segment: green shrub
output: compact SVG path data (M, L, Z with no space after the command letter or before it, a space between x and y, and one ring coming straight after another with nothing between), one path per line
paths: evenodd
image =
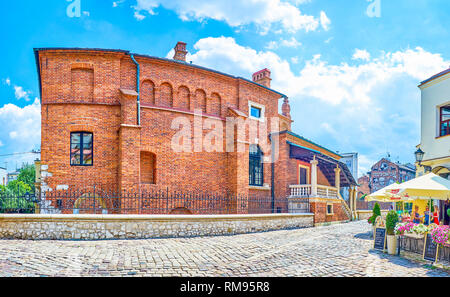
M381 216L381 209L379 204L377 203L375 203L373 210L373 215L369 219L369 223L373 223L372 224L374 227L376 223L376 218L380 216Z
M399 217L396 211L391 211L387 214L386 221L386 226L387 234L390 235L395 235L395 232L394 232L396 224L399 222Z

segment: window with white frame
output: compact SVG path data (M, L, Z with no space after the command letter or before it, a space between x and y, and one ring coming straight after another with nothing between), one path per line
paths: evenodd
M264 121L265 115L265 106L254 102L249 101L249 116L252 120L253 119L261 121Z

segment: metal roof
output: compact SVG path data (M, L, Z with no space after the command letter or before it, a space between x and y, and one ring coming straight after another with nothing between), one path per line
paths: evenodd
M420 87L429 82L446 74L450 73L450 68L448 69L443 71L433 76L426 80L421 82L419 86Z

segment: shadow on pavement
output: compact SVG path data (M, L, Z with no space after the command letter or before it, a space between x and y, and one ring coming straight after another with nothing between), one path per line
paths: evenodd
M373 240L373 232L369 231L370 232L356 234L354 237L358 239L369 240Z

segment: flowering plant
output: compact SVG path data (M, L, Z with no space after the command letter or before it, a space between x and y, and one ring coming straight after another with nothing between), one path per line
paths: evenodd
M413 232L419 235L422 235L428 232L429 231L428 227L423 224L415 224L413 228L412 229Z
M439 245L444 245L448 246L449 245L450 231L450 227L448 226L440 226L436 228L435 227L432 231L431 229L431 234L433 241L434 242Z
M411 222L405 222L401 223L398 223L395 228L394 230L396 235L402 235L406 233L412 233L413 227L414 229L415 224Z

